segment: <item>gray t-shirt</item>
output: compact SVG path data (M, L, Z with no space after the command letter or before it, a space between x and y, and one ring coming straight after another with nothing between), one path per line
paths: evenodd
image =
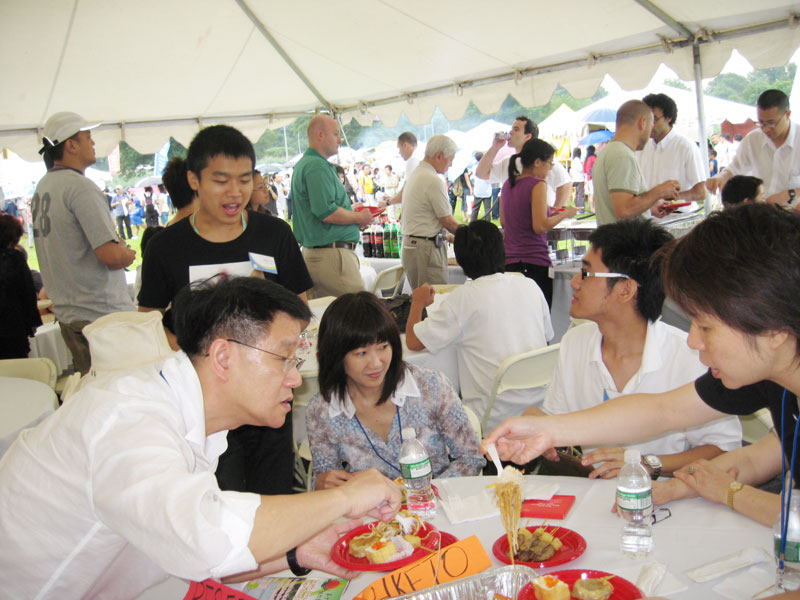
M91 321L111 312L135 310L125 279L124 269L111 270L99 260L94 250L104 244L117 239L105 196L91 180L71 168L48 172L40 181L31 202L34 225L34 240L45 288L53 306L56 317L62 322Z
M592 179L594 187L594 196L598 226L616 222L620 220L614 213L611 198L611 192L624 192L639 195L647 191L648 189L633 150L623 142L612 140L607 145L599 154L592 171Z

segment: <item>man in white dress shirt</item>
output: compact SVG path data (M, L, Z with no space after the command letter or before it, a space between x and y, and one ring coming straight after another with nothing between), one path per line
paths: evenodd
M757 123L759 128L749 132L739 146L734 158L727 169L707 181L708 190L713 193L722 188L732 175L749 175L759 177L764 182L764 194L767 203L780 205L796 210L800 210L800 127L790 119L791 114L788 97L781 90L771 89L762 93L757 100Z
M183 351L133 371L95 380L36 428L24 430L0 461L0 574L6 598L134 598L169 575L196 581L236 575L236 580L246 580L288 568L300 576L313 567L348 577L356 575L337 566L330 560L330 549L341 533L361 524L359 520L332 524L335 520L371 513L387 520L398 511L401 499L399 488L374 470L357 476L336 489L289 496L271 496L220 490L214 477L218 456L225 450L226 431L247 423L280 428L291 409L292 390L301 384L296 355L300 334L311 316L304 301L278 284L258 278L238 277L184 288L174 301L176 335Z
M400 154L405 162L404 183L396 195L392 197L384 198L387 205L394 205L402 203L405 186L414 170L419 164L419 159L414 155L418 144L416 136L411 132L404 132L397 138L397 147Z
M494 159L501 148L506 145L506 139L496 136L491 146L478 162L475 172L477 178L489 181L490 183L499 182L501 187L508 177L508 166L510 157L506 157L495 164ZM545 180L547 187L547 201L549 206L560 208L566 205L570 198L572 187L572 180L566 168L555 160ZM532 120L525 116L519 116L514 122L507 142L509 146L513 147L516 153L520 152L526 141L533 138L538 138L538 127Z
M665 94L649 94L643 98L643 102L649 106L653 113L653 125L650 136L643 150L636 155L648 189L652 188L666 180L677 180L681 186L676 198L677 201L699 202L705 199L707 192L705 182L708 177L708 168L703 163L698 146L693 141L673 130L677 117L677 106L673 99ZM690 209L697 208L693 205Z
M687 346L685 332L664 323L659 319L665 296L657 264L651 263L651 256L673 237L650 220L632 219L599 227L589 238L591 247L584 257L582 269L572 280L574 294L570 312L572 317L590 321L569 330L562 338L558 364L541 409L529 408L525 415L561 414L590 408L623 394L666 392L693 381L705 371L697 352ZM737 417L727 417L708 424L629 444L628 448L640 449L646 467L655 480L660 474L669 474L681 467L700 458L710 459L741 445L741 428ZM623 464L624 447L608 447L590 451L585 458L597 467L589 477L614 478ZM545 458L554 458L556 453L549 451Z

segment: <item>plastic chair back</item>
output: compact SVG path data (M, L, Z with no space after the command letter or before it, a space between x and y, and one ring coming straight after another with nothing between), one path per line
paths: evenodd
M379 272L372 286L371 292L380 298L384 289L394 288L389 298L394 298L399 294L404 282L405 278L404 270L402 265L397 265Z
M51 359L44 357L38 357L36 358L8 359L0 360L0 375L4 376L28 379L39 381L47 385L55 391L58 374L56 365Z

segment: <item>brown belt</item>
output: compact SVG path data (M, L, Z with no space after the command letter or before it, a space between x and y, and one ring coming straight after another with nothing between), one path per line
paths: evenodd
M356 245L354 242L339 241L328 244L320 246L312 247L313 249L328 248L339 248L351 250L354 250Z

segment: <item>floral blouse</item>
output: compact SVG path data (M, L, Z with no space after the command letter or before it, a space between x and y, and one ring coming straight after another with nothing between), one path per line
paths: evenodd
M400 429L412 427L429 454L434 477L470 476L479 474L485 462L478 449L478 440L452 384L441 372L407 364L405 374L394 395L388 400L398 407L387 441L368 427L362 427L355 416L355 409L347 391L344 399L334 396L328 404L319 393L313 397L306 412L306 427L313 460L313 477L337 468L351 473L374 467L392 480L400 476L398 456L402 442Z

